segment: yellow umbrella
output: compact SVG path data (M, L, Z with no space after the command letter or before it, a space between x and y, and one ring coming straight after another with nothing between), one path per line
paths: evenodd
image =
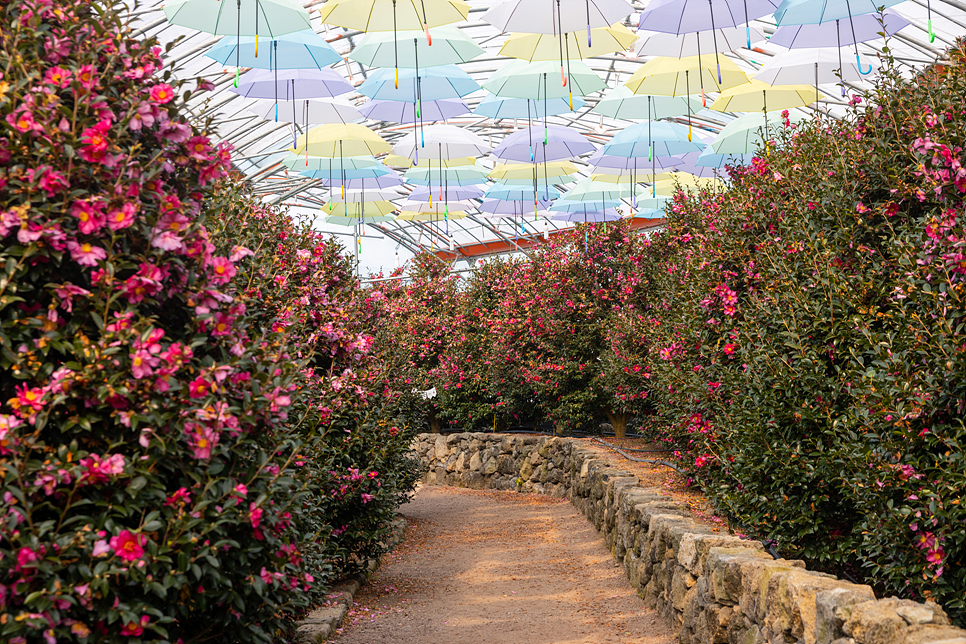
M712 91L721 91L740 85L749 83L749 78L731 60L726 58L721 60L721 81L719 82L714 61L702 62L700 55L678 59L663 57L655 58L640 66L625 84L633 93L666 96L687 96L693 94L696 88L708 86Z
M398 220L411 221L441 221L445 219L443 213L426 212L402 211L397 218ZM467 216L464 211L449 211L445 217L449 219L461 219Z
M611 26L591 29L592 45L588 46L582 32L574 32L566 33L562 44L559 36L536 33L526 33L510 34L498 54L531 62L559 60L559 51L566 51L566 59L583 59L626 50L637 38L636 34L618 22Z
M429 38L428 28L466 20L471 6L461 0L328 0L319 10L322 23L368 32L378 32L414 30L425 30Z
M298 138L294 150L296 154L335 158L339 157L377 155L389 151L392 147L377 134L363 125L338 123L322 125L314 128Z
M388 215L396 210L396 206L388 201L354 202L331 201L322 207L328 214L346 217L361 218L365 215L382 216Z
M517 163L513 164L497 164L489 174L489 178L499 181L532 179L535 168L542 179L544 173L548 176L562 177L574 174L579 171L574 164L568 161L557 161L544 164Z
M722 92L717 100L709 108L721 112L748 112L785 110L807 105L825 97L810 85L771 85L759 80L753 79L748 83L733 87Z
M656 181L654 185L654 191L657 195L668 196L672 196L679 188L690 189L711 189L723 187L723 183L719 180L714 178L700 178L690 173L678 172L673 174L671 178Z

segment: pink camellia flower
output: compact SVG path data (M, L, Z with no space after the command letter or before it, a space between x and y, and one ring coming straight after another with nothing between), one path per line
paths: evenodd
M192 398L200 398L208 395L211 389L211 383L201 376L199 376L189 384L189 396Z
M52 85L60 89L66 88L70 83L71 75L69 71L64 69L59 66L55 66L47 70L44 79L45 83Z
M47 193L48 196L53 196L68 186L68 182L63 174L48 167L44 166L44 171L38 181L38 186Z
M121 531L118 535L110 539L110 545L115 555L124 560L130 562L141 558L144 554L143 545L147 543L147 538L143 535L133 533L126 529Z
M187 488L181 487L175 492L168 496L165 502L165 506L187 504L191 502L190 494Z
M140 349L130 354L131 362L131 371L135 379L141 379L152 375L154 368L160 363L160 359L151 355L149 352L143 349Z
M159 104L165 104L174 99L175 93L173 89L169 84L161 83L151 88L150 95L151 100Z
M291 405L291 398L286 394L282 393L279 387L276 387L273 392L266 396L270 403L270 411L277 412L281 407L285 407Z
M704 454L699 456L695 460L695 466L699 468L705 464L712 458L710 454Z
M214 324L212 328L212 335L217 336L221 336L229 334L231 331L235 318L218 311L214 317Z
M39 411L44 407L43 392L40 388L29 388L25 383L16 388L17 394L17 402L20 407L28 407L33 411Z
M726 355L730 355L734 354L736 347L736 345L732 343L729 343L724 346L723 350Z
M92 557L102 557L108 555L112 551L111 547L105 539L100 539L95 542L92 552Z
M119 230L129 227L134 224L137 207L134 203L126 203L119 208L113 210L107 215L106 222L108 227L112 230Z
M243 484L237 484L232 492L242 498L246 497L248 492L247 487Z
M13 416L9 415L0 414L0 455L11 454L18 442L16 437L12 431L22 424L22 421Z
M105 481L124 472L125 460L124 455L118 454L100 456L93 453L87 457L80 460L80 466L85 469L80 478L80 481L92 484L97 484Z
M258 507L256 503L252 502L249 507L250 522L251 522L253 528L258 528L260 524L263 513L262 508Z
M84 129L81 135L81 141L84 145L78 149L78 154L83 160L91 162L101 162L105 160L109 144L107 136L111 126L110 121L102 120L97 125Z
M41 130L44 128L35 121L31 113L25 109L17 113L11 113L6 117L6 121L12 126L14 130L23 134L36 130Z
M229 282L236 274L236 270L232 262L227 257L214 257L211 264L213 273L212 282L216 284L224 284Z
M102 228L105 223L105 219L104 215L95 204L84 201L79 201L74 203L71 209L70 214L79 220L78 227L81 233L88 234L93 234Z
M77 73L76 78L84 90L90 90L97 84L97 76L96 71L91 63L81 66Z
M17 562L15 566L15 571L22 572L28 568L34 568L39 558L38 553L28 547L22 547L17 554Z
M83 266L96 266L97 262L106 258L106 251L102 248L93 245L88 242L80 243L72 240L67 242L67 247L70 252L73 259L79 264Z
M122 627L121 634L130 637L135 637L139 636L143 634L143 629L138 622L129 622Z
M190 157L200 161L204 161L208 160L211 149L208 137L198 135L189 139L186 144L188 151Z
M217 444L219 440L219 435L217 431L212 428L194 424L186 423L185 427L185 431L189 445L192 447L194 458L201 460L205 460L210 458L213 449Z
M942 563L944 556L944 552L942 548L938 546L934 548L929 550L926 557L927 561L930 565L937 565Z

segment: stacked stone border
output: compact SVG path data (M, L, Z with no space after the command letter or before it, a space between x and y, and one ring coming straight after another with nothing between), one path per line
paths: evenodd
M870 587L840 580L831 575L806 570L803 562L772 558L759 542L714 533L712 528L691 518L688 509L658 489L641 487L634 474L611 466L583 443L565 438L472 433L448 435L420 434L413 445L424 470L423 484L541 493L567 499L591 521L643 600L677 630L681 644L966 644L966 631L950 625L948 617L938 605L894 598L876 599Z

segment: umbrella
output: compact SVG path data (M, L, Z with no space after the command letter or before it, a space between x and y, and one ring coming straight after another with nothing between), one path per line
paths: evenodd
M519 216L528 215L534 211L532 204L517 200L491 199L484 199L477 209L486 215L513 216ZM538 199L536 203L536 211L545 211L549 209L552 203L549 200Z
M462 219L468 215L463 211L455 210L456 211L442 212L431 211L427 212L411 211L401 211L397 217L398 220L409 221L424 221L437 222L452 219Z
M585 179L580 181L566 193L560 197L560 201L576 201L580 202L616 200L622 198L626 189L633 193L642 194L642 190L635 185L631 186L620 186L616 184L595 181Z
M655 182L655 190L659 195L668 196L672 196L680 189L711 189L722 188L724 184L719 180L715 178L701 178L685 173L676 173L673 178L662 180Z
M664 172L653 175L649 173L640 174L623 172L612 173L594 173L590 175L590 181L595 182L617 184L650 183L656 180L662 180L671 178L673 171Z
M710 168L715 169L727 166L727 165L738 166L748 165L751 161L753 154L743 154L739 153L723 154L715 153L713 147L709 144L694 160L693 164L695 168ZM682 165L681 170L699 174L686 165Z
M353 87L338 73L330 68L308 70L302 69L292 69L280 71L274 71L259 69L251 70L243 75L237 87L230 89L235 93L247 98L275 99L277 101L290 101L298 99L329 98L353 91Z
M405 172L404 176L408 182L417 185L438 185L441 181L451 186L461 186L485 183L487 178L487 169L477 163L467 166L428 168L430 167L415 167Z
M285 122L311 124L346 123L362 120L364 115L346 100L307 100L286 101L285 104L259 103L250 107L246 110L264 120L279 120Z
M606 200L587 200L583 201L575 200L571 201L565 200L558 200L548 209L553 212L575 212L586 213L603 211L620 206L622 202L618 199L610 199Z
M561 43L561 37L556 34L522 33L510 34L499 51L499 55L525 60L529 62L546 61L556 61L559 57L559 50L564 49L568 59L582 59L609 54L625 50L638 38L633 31L618 23L612 26L592 29L593 45L588 45L574 32L564 34L564 43Z
M303 170L299 174L310 178L328 180L335 185L342 186L353 180L364 180L373 181L392 174L392 170L378 165L366 168L346 169L340 167L340 158L325 158L324 160L331 166L324 169L312 170ZM372 187L376 187L374 182Z
M824 97L814 88L810 85L770 85L760 80L752 80L752 82L723 91L709 109L722 112L748 112L759 111L764 112L790 109L808 105Z
M594 150L595 146L578 132L567 127L550 125L533 127L518 131L504 138L503 142L493 150L493 156L506 160L524 162L532 162L536 160L542 162L573 158Z
M331 162L331 158L309 157L306 165L306 158L290 151L282 160L283 165L291 169L308 170L320 170L327 169ZM383 164L373 157L369 155L362 155L358 156L347 156L341 159L343 169L380 168L384 168ZM388 168L384 169L391 172Z
M633 218L637 219L641 219L664 218L667 214L664 209L652 208L638 208L636 212L634 213Z
M894 11L886 10L881 14L882 23L876 14L861 14L853 17L851 28L842 33L839 20L825 22L820 24L790 25L778 27L768 43L792 49L835 47L853 45L857 42L864 42L882 37L880 31L888 37L909 25L909 21ZM852 40L853 32L858 41Z
M837 47L833 50L825 49L787 51L777 55L766 63L755 75L753 80L774 84L808 83L813 84L817 94L819 83L859 82L863 80L863 74L860 68L860 61L843 65L841 58L841 48ZM877 60L869 59L869 69L878 68L879 64ZM844 97L845 91L844 84L841 89Z
M403 180L395 173L391 171L387 174L382 174L376 177L352 178L343 179L342 177L315 177L321 180L322 185L326 187L337 186L344 186L347 190L352 189L385 188L403 185Z
M476 185L470 185L466 186L454 186L447 189L447 196L452 199L457 200L480 199L483 195L483 188ZM409 201L423 201L427 202L433 199L432 190L430 186L417 186L408 196Z
M390 145L377 134L365 126L354 124L330 124L316 127L299 137L294 152L300 154L329 157L339 157L341 161L344 156L357 156L381 154L390 150Z
M763 134L767 128L774 129L779 129L783 127L784 120L779 113L766 114L761 112L753 112L739 117L725 126L710 145L715 154L744 154L755 153L765 142ZM788 118L795 123L805 119L800 115L793 113Z
M624 0L556 0L556 11L546 12L547 3L553 5L542 0L507 0L496 5L483 14L482 19L498 28L502 32L516 32L550 34L567 33L586 30L588 37L588 45L591 45L591 29L597 27L608 27L620 21L634 11L633 7Z
M357 90L372 99L402 101L412 103L421 100L433 100L458 98L478 90L480 86L462 69L452 64L418 69L404 69L399 72L399 89L394 85L393 70L389 68L382 68L373 71Z
M548 188L549 198L543 189L535 190L533 186L508 185L497 183L487 188L483 195L483 199L494 199L512 201L523 201L532 202L539 199L539 195L543 195L543 200L546 201L560 197L560 191L552 187Z
M421 31L426 34L427 42L431 44L431 28L465 20L471 7L461 0L329 0L319 8L321 21L328 24L366 32L393 32L394 36L399 31Z
M482 54L485 51L460 29L454 26L441 26L430 29L432 47L419 37L423 35L421 31L400 31L397 35L381 32L366 33L347 56L366 66L379 68L386 67L415 68L420 61L423 67L439 65L465 63Z
M700 32L673 34L659 32L644 36L638 31L638 37L643 39L636 51L637 56L663 56L675 58L681 58L713 53L734 51L743 47L748 48L755 43L766 40L766 36L760 29L751 28L750 33L746 33L746 29L738 27L717 28L711 37Z
M370 203L386 201L394 199L398 199L403 196L400 192L391 189L375 187L374 181L370 180L370 189L365 187L340 191L339 201L350 203Z
M426 121L442 121L471 112L469 107L462 99L439 99L441 100L422 101L419 110L419 116L417 120L417 107L415 103L387 100L381 100L369 101L360 108L361 113L368 119L402 124L414 123L419 119Z
M812 24L820 24L837 20L849 19L852 40L855 45L855 56L861 69L857 44L859 40L854 27L854 16L879 13L880 9L899 4L902 0L783 0L775 11L775 19L778 26ZM928 29L930 40L934 40L931 17L931 7L927 0L927 10L929 14ZM862 73L867 74L872 71L871 67Z
M333 200L323 206L322 208L334 214L349 217L363 217L364 214L371 214L384 216L395 211L396 207L391 202L387 201L353 202L337 201Z
M490 146L477 135L465 129L449 125L434 125L424 128L418 141L415 131L402 137L392 150L393 154L414 159L418 159L420 155L427 159L450 159L464 157L473 157L483 155L490 151Z
M334 215L324 217L323 222L327 224L349 227L354 227L360 224L360 218L350 216ZM390 215L367 215L365 219L366 223L383 223L393 221L397 218Z
M638 119L647 118L650 102L651 118L656 119L670 118L700 111L701 107L700 99L688 96L679 96L675 97L655 95L635 94L626 86L622 85L609 91L602 97L591 111L611 118L632 119Z
M488 94L480 103L474 111L474 114L494 119L519 118L528 118L538 115L538 104L543 110L544 114L549 116L563 114L579 110L585 105L585 101L581 98L574 99L572 108L566 97L538 101L531 99L506 98Z
M514 60L504 65L483 82L483 87L497 96L514 98L545 99L563 98L574 95L585 96L606 88L605 82L584 63L579 61L572 61L568 84L565 88L556 83L548 83L547 79L557 76L554 63L548 62L529 63L522 60Z
M519 164L497 164L494 169L489 175L490 178L499 181L503 181L525 179L530 179L534 171L539 171L542 167L528 163L521 163ZM565 177L577 173L578 169L574 164L568 161L559 161L557 162L551 162L543 165L542 169L552 176L559 177Z
M606 154L603 147L586 160L593 166L598 173L609 173L613 171L620 171L635 170L651 166L654 172L658 169L665 170L673 170L683 163L681 156L635 156L628 157L619 155Z
M224 65L229 65L233 59L237 66L262 69L320 69L344 60L328 42L311 29L280 36L269 42L267 55L258 56L257 37L251 36L227 36L206 52L206 56Z
M612 137L611 141L603 146L601 154L628 157L645 157L649 158L679 155L694 151L700 151L704 146L698 142L688 140L689 133L686 127L678 123L655 121L648 121L628 126Z
M594 223L612 221L616 221L622 219L622 215L612 208L604 210L593 210L585 209L584 211L562 212L553 215L551 219L555 221L564 221L580 223Z
M218 0L179 0L162 5L168 23L215 35L256 36L256 49L258 36L263 35L273 38L311 28L308 12L303 8L293 4L288 0L243 0L228 1ZM234 83L238 87L238 69L240 65L240 49L236 49L236 75Z

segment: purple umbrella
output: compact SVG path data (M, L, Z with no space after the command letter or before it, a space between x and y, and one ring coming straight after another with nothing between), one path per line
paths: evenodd
M548 126L535 126L514 133L504 139L502 143L493 150L493 155L501 159L522 162L539 163L576 157L595 150L595 146L579 133L567 127L550 125Z
M330 68L317 69L267 70L262 69L252 70L242 76L238 87L229 90L244 97L290 101L298 99L329 98L353 91L353 87L337 72Z
M603 153L603 149L600 149L587 159L588 163L605 172L612 170L622 170L629 171L638 170L643 174L652 170L651 160L646 157L626 157L615 155L608 155ZM687 155L680 156L661 156L655 157L655 163L652 169L667 170L674 170L684 163L684 159Z
M551 219L557 221L563 221L584 223L614 221L621 219L623 217L614 209L609 209L602 211L570 212L564 212L553 215Z
M349 179L343 182L338 178L331 179L321 178L322 185L328 187L334 185L338 186L344 185L346 189L361 189L365 188L380 189L402 185L404 181L395 173L372 178L356 179Z
M905 18L891 10L887 10L882 13L883 20L881 26L877 14L865 14L852 17L855 35L848 29L839 31L838 20L818 24L796 25L789 25L778 27L768 44L778 45L791 49L833 47L847 46L883 37L878 32L884 32L888 37L911 24Z
M434 121L444 121L457 116L470 113L470 107L461 99L442 99L431 101L422 101L418 119L417 115L417 108L415 103L390 100L376 100L370 101L359 108L360 112L369 119L403 124L414 123L418 120L433 122Z
M445 190L447 201L461 201L469 199L478 199L482 197L483 191L481 187L474 185L468 185L466 186L455 186L452 188L447 187L443 188L435 187L435 185L431 191L429 186L417 186L408 197L411 201L427 202L431 200L437 200L441 190Z

